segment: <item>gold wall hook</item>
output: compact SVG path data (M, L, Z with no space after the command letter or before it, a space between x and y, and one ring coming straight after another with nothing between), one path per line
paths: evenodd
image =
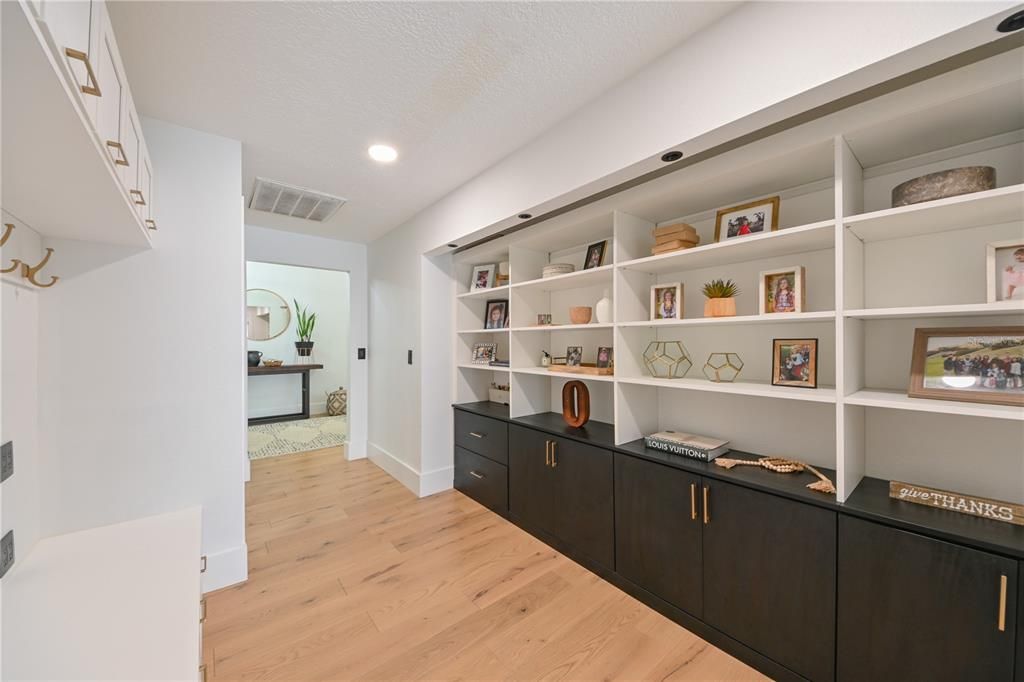
M15 226L10 223L4 223L4 231L2 237L0 237L0 247L6 244L13 231Z
M19 259L12 259L12 263L8 268L0 269L0 274L4 274L12 272L19 269L23 264Z
M51 276L51 280L48 284L43 284L36 280L35 276L46 264L54 252L53 248L47 247L45 256L35 267L30 267L26 264L22 262L22 276L35 286L41 288L47 288L52 286L58 282L60 278L56 276Z

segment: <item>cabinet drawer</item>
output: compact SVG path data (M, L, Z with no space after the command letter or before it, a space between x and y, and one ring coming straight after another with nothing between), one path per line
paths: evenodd
M483 505L507 517L508 504L507 467L460 447L456 446L454 454L455 471L454 480L454 487Z
M507 465L508 454L508 427L506 423L499 420L481 416L456 409L454 418L455 428L455 435L454 440L456 445L488 458L498 463Z

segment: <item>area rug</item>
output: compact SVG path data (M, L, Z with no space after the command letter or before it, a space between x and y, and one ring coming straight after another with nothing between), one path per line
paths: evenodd
M343 445L347 442L347 416L321 417L295 421L248 426L248 455L250 460L261 459Z

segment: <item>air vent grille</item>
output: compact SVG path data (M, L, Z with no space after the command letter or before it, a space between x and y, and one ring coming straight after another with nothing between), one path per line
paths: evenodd
M318 222L322 222L330 218L346 201L345 199L258 177L255 180L249 208L255 210L269 212Z

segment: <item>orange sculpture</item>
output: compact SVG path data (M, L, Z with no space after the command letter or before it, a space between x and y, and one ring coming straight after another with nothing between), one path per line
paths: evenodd
M566 383L562 390L562 399L563 417L568 425L577 428L581 427L590 419L590 397L588 388L583 382L574 380Z

